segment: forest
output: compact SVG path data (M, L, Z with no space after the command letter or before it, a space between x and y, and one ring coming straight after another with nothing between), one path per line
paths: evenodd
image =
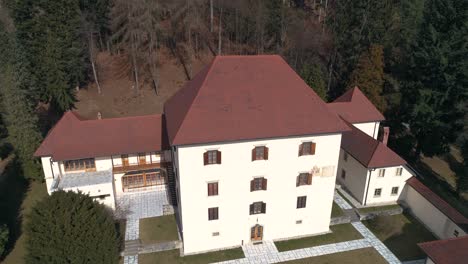
M205 54L217 55L280 54L325 101L332 100L351 87L358 86L385 115L391 132L390 146L410 162L417 162L422 155L429 157L448 153L451 146L457 146L464 157L464 177L458 177L458 190L467 190L468 180L468 108L468 2L464 0L279 0L74 0L0 0L0 132L2 157L12 149L26 178L42 179L40 163L31 156L54 122L66 111L74 108L77 101L76 92L94 81L100 93L97 54L104 51L125 56L128 67L128 77L133 82L134 96L138 96L141 89L148 87L158 94L160 87L161 52L165 50L183 66L186 80L190 80L195 73L192 68L193 62Z

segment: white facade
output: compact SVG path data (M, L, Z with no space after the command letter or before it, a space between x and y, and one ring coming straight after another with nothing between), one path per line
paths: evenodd
M464 231L451 220L418 192L414 189L411 186L407 185L404 190L403 194L401 198L407 206L411 209L411 213L416 217L432 232L440 239L454 238L456 233L459 236L467 235L468 234Z
M406 182L412 175L405 166L398 166L373 169L369 169L360 163L349 154L348 153L345 161L346 150L341 149L340 154L340 160L338 165L337 180L343 186L350 192L352 196L364 206L370 206L384 204L396 203L400 197ZM380 195L376 195L377 189L380 189Z
M380 122L366 122L362 123L353 123L354 126L368 135L374 138L375 139L377 139L379 131L379 128Z
M213 144L181 146L173 149L174 160L177 178L177 187L184 245L184 253L189 254L223 248L239 246L243 243L251 243L251 228L257 224L263 226L263 239L273 240L328 232L334 191L335 178L341 139L341 134L330 134L330 135L295 137ZM206 150L221 150L221 164L204 165L203 156ZM314 167L319 169L313 176L311 185L296 186L296 178L300 172L310 172ZM251 152L254 147L261 145L269 148L269 159L252 161ZM317 143L315 155L298 156L299 144L309 141ZM265 177L267 181L267 190L250 192L250 181L255 177ZM250 215L249 204L260 201L266 203L266 213ZM208 196L207 184L211 182L218 182L218 196ZM219 220L208 220L208 208L219 207ZM297 196L307 196L306 208L296 209ZM217 236L212 235L219 232Z

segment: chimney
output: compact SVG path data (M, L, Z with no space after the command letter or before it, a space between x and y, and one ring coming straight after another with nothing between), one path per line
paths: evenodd
M102 119L102 115L101 112L98 112L97 115L97 119L100 120Z
M389 127L383 127L383 134L382 143L385 145L387 145L388 141L389 133Z

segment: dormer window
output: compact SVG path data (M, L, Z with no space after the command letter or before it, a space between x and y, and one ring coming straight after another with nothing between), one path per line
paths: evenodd
M316 143L312 142L303 142L299 147L299 156L310 155L314 155L315 153L316 147Z

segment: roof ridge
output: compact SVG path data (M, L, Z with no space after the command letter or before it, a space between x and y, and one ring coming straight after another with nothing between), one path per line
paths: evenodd
M139 115L133 116L115 117L99 119L79 119L80 122L100 122L110 120L124 120L141 118L152 117L162 116L162 114L150 114L146 115Z
M208 66L207 65L208 69L201 84L199 85L195 95L189 105L185 114L184 114L179 126L172 140L173 141L174 141L178 134L185 120L191 109L191 107L198 97L200 92L213 68L213 67L218 59L219 56L215 56L211 63ZM191 81L194 79L190 80Z

